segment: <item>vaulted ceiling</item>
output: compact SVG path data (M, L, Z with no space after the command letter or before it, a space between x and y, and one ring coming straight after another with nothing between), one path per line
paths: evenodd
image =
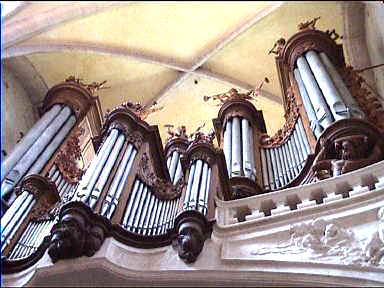
M163 141L167 138L164 124L186 125L187 131L192 132L205 121L205 133L212 127L212 119L216 117L219 107L203 101L203 96L226 92L233 87L242 92L254 88L266 77L271 81L263 86L262 94L255 103L256 107L263 110L268 132L273 135L284 123L281 93L273 55L267 55L277 38L283 37L287 39L297 32L297 24L321 16L317 29L334 29L341 34L343 27L340 2L280 2L270 1L224 2L114 2L51 1L47 2L24 2L3 20L3 58L28 79L27 85L42 86L32 102L38 104L44 97L43 91L73 75L89 82L106 80L109 88L97 91L104 111L110 109L124 101L137 101L147 105L155 101L164 109L146 118L149 123L158 125Z

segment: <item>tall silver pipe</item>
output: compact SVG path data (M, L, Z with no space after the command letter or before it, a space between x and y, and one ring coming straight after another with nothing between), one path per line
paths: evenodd
M87 171L82 182L77 191L77 196L83 203L87 202L95 183L98 178L103 167L115 143L117 137L119 133L117 129L112 129L112 130L106 142L103 146L99 153L92 161L91 165ZM93 165L93 161L96 161L95 165ZM103 148L105 144L105 149Z
M234 117L232 121L232 155L231 160L232 158L231 176L233 177L242 175L241 169L242 170L241 164L242 166L241 155L241 138L240 121L238 117Z
M61 181L60 181L58 186L57 189L60 194L61 190L65 184L66 182L64 178L62 178Z
M170 169L171 159L172 161L172 156L174 154L171 154L172 155L167 158L167 168Z
M311 152L310 145L306 134L305 132L301 118L300 116L298 119L298 125L300 133L301 133L304 144L306 151L307 155L312 153Z
M317 83L315 78L312 73L308 63L306 59L301 55L297 60L297 65L302 79L309 96L311 94L311 102L314 108L318 122L325 130L328 126L332 124L334 119L332 114L328 107L323 95Z
M36 240L41 231L42 231L44 222L38 222L37 227L37 228L34 232L29 239L27 243L25 243L26 246L24 251L23 252L24 257L25 257L29 256L32 252L33 247L34 243Z
M248 131L249 139L250 153L251 169L251 177L250 177L254 182L256 179L256 173L257 173L256 169L254 152L255 146L254 147L253 131L251 123L248 128L249 132Z
M14 148L12 152L1 164L1 172L2 170L1 179L1 183L5 177L23 156L43 133L44 131L51 123L57 116L61 110L62 105L58 104L55 104L40 118L28 132Z
M21 206L14 215L14 216L9 223L4 229L2 232L1 239L4 244L2 246L1 252L3 252L3 249L10 243L12 231L15 231L25 218L31 209L34 204L37 201L32 198L35 197L31 194L29 194Z
M203 167L202 175L201 180L200 189L199 189L197 205L197 209L199 212L203 212L204 208L205 200L205 196L207 184L208 172L209 166L208 168L208 163L204 162Z
M145 200L143 206L141 215L139 221L137 225L139 228L137 231L138 234L143 234L144 230L143 232L144 227L145 219L148 218L149 214L148 208L151 200L151 194L152 194L149 190L147 186L146 186L144 191L145 195Z
M193 182L191 190L190 199L188 205L188 209L196 209L197 207L197 199L199 190L201 175L203 163L203 161L199 159L199 160L196 161L196 170L195 170Z
M117 158L124 143L125 139L125 138L124 134L121 134L118 138L107 160L105 165L102 170L98 179L90 195L89 202L90 207L94 210L96 203L97 203L100 196L110 174L112 170Z
M76 123L76 117L72 115L65 123L58 133L57 133L53 139L40 155L38 157L36 161L28 171L26 174L28 175L33 174L37 174L41 172L41 171L54 153L57 149L63 142L65 138L69 133Z
M278 173L279 179L281 186L287 185L286 184L287 182L285 181L284 176L283 164L283 160L280 156L279 152L278 151L279 147L275 147L274 150L276 160L277 164Z
M11 259L15 259L18 257L16 257L19 253L22 247L22 246L18 244L24 244L28 236L31 232L34 225L33 226L33 222L29 222L26 229L24 231L19 240L15 246L10 254L9 258Z
M158 234L164 234L165 228L165 224L169 210L170 201L168 200L163 200L164 204L164 207L162 213L161 213L159 221Z
M207 215L208 209L208 202L210 189L211 183L211 168L209 168L208 171L207 182L205 192L204 203L203 212L202 210L203 215Z
M226 127L224 133L224 151L226 162L228 173L229 177L231 177L231 166L232 160L231 162L232 156L232 121L227 120Z
M137 216L138 208L141 201L142 196L142 192L144 188L145 184L144 183L140 181L140 184L135 197L131 212L128 219L127 227L129 231L133 231L134 226L133 228L134 221Z
M277 156L279 160L279 164L278 166L281 171L282 177L282 181L284 185L287 185L289 182L287 175L287 170L285 166L285 160L281 150L283 148L279 147L276 147L276 156Z
M242 118L241 122L242 136L242 163L244 174L247 178L251 178L251 175L253 171L253 168L251 162L250 156L250 152L253 148L254 147L250 147L249 134L249 124L247 119L243 118Z
M56 187L60 187L59 186L62 182L63 181L63 177L60 173L55 182Z
M70 185L69 183L65 181L65 183L62 188L63 189L60 189L59 193L60 197L64 196L66 191Z
M158 198L154 196L154 203L153 208L152 210L150 219L147 231L146 230L146 235L152 235L153 233L153 229L156 224L156 218L157 212L159 208L160 202Z
M23 242L23 245L19 252L15 257L20 258L24 258L27 254L26 252L29 250L27 246L32 242L32 240L35 236L37 231L40 226L38 222L30 222L33 224L33 228L31 229L31 233L29 233L29 234Z
M298 122L297 122L295 127L294 134L296 138L297 142L299 142L300 149L304 159L304 161L306 161L308 153L307 152L304 141L300 132L300 130Z
M270 151L272 149L266 148L268 149L265 149L267 161L268 174L269 182L269 186L271 190L275 190L275 185L274 176L272 168L272 163Z
M140 180L136 179L132 190L131 189L131 193L128 199L128 203L127 207L125 211L124 217L122 223L125 228L126 228L128 222L128 218L132 211L132 207L134 202L135 202L136 194L140 184Z
M281 186L278 173L277 162L275 154L274 148L271 148L270 151L271 160L273 173L275 186L277 189L281 187Z
M283 151L283 152L285 155L287 160L287 164L289 168L289 172L288 174L291 182L295 177L294 164L289 151L288 143L287 142L282 145Z
M52 165L51 169L50 169L48 174L48 178L52 181L52 178L55 173L58 169L58 168L55 164L53 165Z
M299 151L297 149L296 144L293 137L291 136L288 141L288 143L291 145L289 146L291 149L292 155L295 160L295 166L297 169L297 174L299 174L301 170L300 164L301 160L299 156Z
M365 113L363 112L345 84L343 80L336 69L333 64L325 53L321 51L320 56L321 60L330 76L331 76L332 80L344 101L347 107L349 115L348 119L351 117L363 119L365 118Z
M183 205L183 209L186 210L187 210L188 205L190 198L192 185L193 183L194 176L196 164L196 162L192 163L188 177L188 180L186 192Z
M298 127L295 127L292 134L291 137L294 143L297 150L300 161L300 168L302 168L306 159L303 152L304 147L301 147L299 139L297 138L296 129Z
M145 221L143 225L143 235L147 235L149 230L149 225L151 218L151 217L153 214L154 206L156 197L155 199L155 197L149 189L149 204L147 210Z
M123 175L116 191L113 198L113 202L111 202L109 211L106 218L110 219L112 216L114 212L117 207L120 196L125 186L126 182L126 180L131 170L132 165L137 153L137 151L134 147L133 150L131 154Z
M170 201L171 204L170 205L169 214L167 216L167 221L165 233L167 232L167 230L171 228L171 225L174 212L175 204L177 200L178 199L174 199Z
M163 210L164 202L159 199L158 200L158 208L155 215L154 222L154 226L152 226L151 236L152 235L157 235L157 232L159 224L159 220L162 210Z
M348 111L346 106L342 98L325 68L324 65L316 52L311 50L306 52L305 56L315 77L317 82L321 89L326 100L329 106L333 116L336 121L343 119L349 118Z
M284 155L283 145L279 147L278 150L279 155L282 162L281 163L283 171L283 176L286 184L288 184L290 181L289 172L289 167L287 161L285 153Z
M169 171L170 173L171 181L173 181L173 179L174 179L177 166L179 159L179 154L175 149L172 154L172 158L170 167Z
M265 149L263 148L260 149L261 156L261 160L262 168L261 166L262 172L263 185L264 189L270 189L268 181L268 170L266 158Z
M180 160L178 162L176 171L175 176L173 180L173 181L174 186L183 175L182 168Z
M316 113L309 96L304 84L303 80L302 80L300 72L298 68L297 67L294 71L295 79L296 79L303 103L310 122L310 126L312 131L317 139L321 134L323 130L317 118Z
M15 214L27 197L28 197L29 193L28 191L23 191L23 193L16 198L16 199L5 213L1 219L1 224L2 232L8 226L10 222L14 217Z
M103 205L101 211L101 215L105 216L107 212L108 208L110 208L111 202L121 181L125 181L122 178L130 157L133 149L133 144L129 143L122 160L112 182L107 194L106 199L103 203ZM109 201L106 200L109 199Z
M52 176L51 180L52 182L56 182L57 178L59 177L60 173L59 169L58 168Z
M143 182L143 188L140 199L138 203L138 207L136 211L135 219L133 223L134 230L133 228L132 231L138 233L139 228L140 228L139 224L141 219L144 215L143 214L143 210L144 204L148 199L148 192L147 184L146 186Z
M37 139L12 169L6 177L8 181L4 181L1 189L3 194L4 195L8 194L16 184L24 175L39 155L46 147L57 132L68 118L72 112L69 107L64 107L54 121L52 121L42 134Z

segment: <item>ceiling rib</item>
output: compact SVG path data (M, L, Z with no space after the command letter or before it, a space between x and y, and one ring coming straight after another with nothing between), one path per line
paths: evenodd
M113 47L104 45L89 43L80 43L59 41L55 42L51 41L47 41L42 44L20 44L10 47L3 52L2 58L7 58L19 56L26 56L31 54L49 52L74 52L79 51L88 52L92 52L105 55L128 57L148 63L152 64L156 64L179 71L185 72L189 71L188 64L179 62L174 59L152 53L150 54L143 51L124 48L125 47Z
M4 23L3 30L3 49L10 47L20 42L24 41L49 30L59 25L79 18L88 16L105 10L130 4L132 2L92 2L90 6L90 2L73 1L68 2L63 2L58 9L57 6L49 10L39 14L39 17L32 17L35 15L30 15L22 17L16 17L21 14L19 13ZM38 3L30 3L29 7L36 5L41 5Z
M265 8L258 12L252 17L247 19L243 23L238 26L232 31L222 36L219 42L215 42L212 47L207 48L196 60L194 65L192 66L190 70L195 70L202 65L208 60L222 49L229 43L253 26L256 23L275 10L284 3L280 1L278 2L274 2L271 7Z

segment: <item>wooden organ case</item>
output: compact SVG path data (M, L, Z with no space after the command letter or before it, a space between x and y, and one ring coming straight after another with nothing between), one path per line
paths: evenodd
M3 273L13 273L25 269L38 261L47 249L53 263L61 259L93 255L101 246L106 237L112 237L125 244L141 248L153 248L176 244L181 259L188 263L194 262L201 251L215 221L215 196L226 201L267 193L340 175L382 160L384 148L383 133L384 129L383 108L375 96L364 87L364 81L354 69L345 64L342 46L336 43L336 32L316 30L313 21L299 25L300 31L287 41L279 39L275 46L276 62L283 98L286 123L274 136L268 136L262 112L251 103L250 93L241 94L234 89L217 97L222 103L218 116L213 122L219 148L213 146L213 134L194 133L193 137L187 135L184 128L170 138L163 149L157 126L148 125L144 120L149 113L144 106L129 102L123 103L107 114L99 135L93 138L96 154L80 178L75 176L77 169L69 167L66 175L55 157L50 159L41 174L24 177L18 187L18 197L13 201L23 209L5 214L9 229L5 232L13 235L2 250ZM293 197L284 204L294 210L301 201ZM273 204L266 203L260 210L269 216ZM80 81L71 81L70 85L83 89ZM70 152L76 141L66 140ZM16 213L29 215L23 218L17 217ZM68 156L62 158L73 162ZM50 90L48 100L53 97Z

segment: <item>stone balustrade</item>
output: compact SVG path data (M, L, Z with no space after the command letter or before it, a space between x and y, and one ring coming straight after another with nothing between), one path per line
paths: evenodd
M323 208L326 209L330 204L334 203L338 205L348 205L363 195L372 195L372 197L378 193L383 193L384 183L384 160L370 166L339 176L318 182L251 197L245 199L241 199L230 201L223 201L217 198L215 199L217 206L216 216L217 220L217 225L222 228L232 226L241 222L257 221L279 215L293 213L296 211L301 211L309 214Z

